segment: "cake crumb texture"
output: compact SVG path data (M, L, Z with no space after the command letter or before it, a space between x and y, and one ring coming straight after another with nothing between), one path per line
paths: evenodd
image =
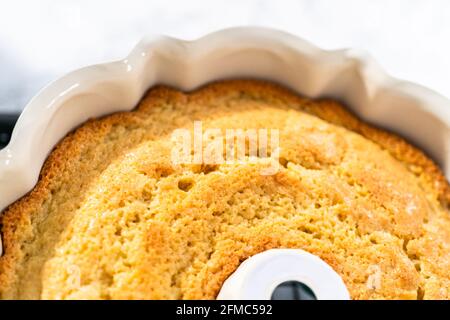
M342 277L353 299L450 299L450 248L449 185L437 167L423 153L396 136L363 123L334 101L301 98L288 90L267 82L248 80L216 82L188 94L163 86L153 87L134 111L115 114L87 122L60 142L46 161L36 186L30 193L8 207L0 217L0 225L4 243L4 254L0 259L0 298L5 299L215 299L225 279L248 257L272 248L299 248L321 257ZM280 129L280 171L267 177L259 173L271 159L260 158L232 164L206 165L174 165L171 160L171 133L178 128L192 129L194 120L201 120L204 128Z

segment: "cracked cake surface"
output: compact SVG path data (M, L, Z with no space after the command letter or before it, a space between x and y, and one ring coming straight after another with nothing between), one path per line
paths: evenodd
M0 299L214 299L228 276L248 257L271 248L300 248L321 257L342 277L353 299L450 299L450 246L449 185L435 164L421 152L397 136L372 127L359 120L335 101L306 99L274 84L250 79L216 82L187 94L163 85L151 88L135 110L88 121L63 139L51 153L45 163L35 188L3 212L0 221L5 253L0 259ZM267 158L249 159L237 163L176 165L171 160L171 133L178 128L192 129L194 121L202 121L204 128L279 129L279 171L272 175L261 175L259 171L274 159Z

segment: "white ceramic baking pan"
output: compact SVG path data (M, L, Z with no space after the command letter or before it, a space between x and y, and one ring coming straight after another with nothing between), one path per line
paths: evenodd
M350 296L345 284L339 275L326 263L318 257L312 254L299 249L271 249L255 255L243 261L237 269L229 277L223 284L221 289L217 297L220 300L270 300L276 287L286 281L296 281L306 285L314 294L316 300L349 300Z
M261 78L281 83L302 95L313 97L332 97L344 102L357 115L370 123L396 132L427 152L440 166L449 180L450 176L450 102L435 92L417 85L390 77L366 54L353 50L324 51L290 34L269 29L247 27L229 29L213 33L194 41L185 41L162 36L150 36L143 39L124 60L92 66L72 72L50 84L35 96L25 108L16 125L9 145L0 152L0 211L32 189L36 183L43 163L55 144L70 131L88 119L120 111L133 109L146 91L155 84L166 84L185 90L192 90L211 81L228 78Z

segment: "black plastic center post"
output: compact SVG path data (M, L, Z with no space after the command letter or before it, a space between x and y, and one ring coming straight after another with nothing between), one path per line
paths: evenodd
M296 281L287 281L278 285L272 293L271 300L317 300L317 299L313 291L306 285L300 282Z

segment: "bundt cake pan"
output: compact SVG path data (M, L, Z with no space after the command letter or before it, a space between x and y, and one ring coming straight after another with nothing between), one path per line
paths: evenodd
M450 101L429 89L409 82L399 80L387 75L379 65L365 53L350 49L326 51L288 33L264 28L243 27L223 30L205 36L195 41L186 41L163 36L149 36L143 39L125 59L108 63L90 66L72 72L50 84L38 93L26 106L15 127L9 145L0 151L0 211L31 190L36 183L43 163L54 146L70 131L90 118L133 109L147 90L155 84L166 84L184 90L192 90L214 80L233 78L251 78L264 79L280 83L305 96L334 98L344 103L362 119L372 124L399 134L426 152L442 169L450 180Z

